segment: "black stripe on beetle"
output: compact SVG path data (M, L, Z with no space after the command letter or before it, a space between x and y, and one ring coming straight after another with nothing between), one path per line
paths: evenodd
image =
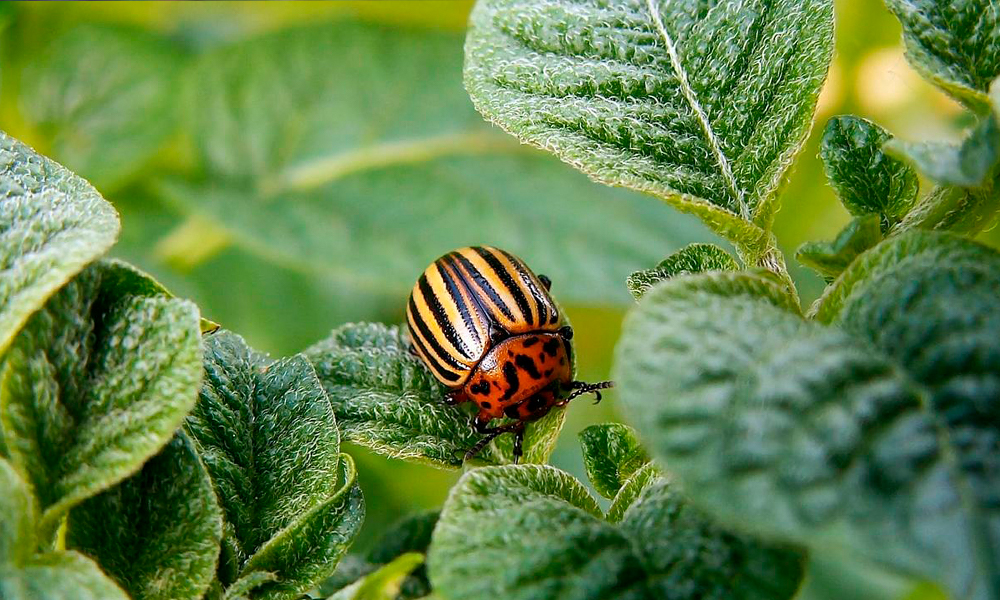
M448 354L443 349L438 343L435 337L430 332L417 310L416 305L411 295L409 302L409 309L420 336L413 336L413 340L420 348L426 357L437 364L436 370L441 376L449 381L458 381L460 376L447 370L443 367L442 363L452 367L456 370L460 372L466 369L458 363ZM427 352L425 347L420 337L424 338L440 359Z
M435 263L435 266L444 283L449 295L455 304L464 323L466 330L472 334L477 344L481 343L481 337L479 331L474 322L469 307L459 289L457 284L452 277L449 269L443 268L441 264Z
M493 270L498 279L506 288L515 301L525 322L531 322L532 318L532 312L527 300L522 291L512 277L510 272L497 257L497 256L485 248L481 247L474 247L474 249L487 263Z
M479 357L473 355L470 349L465 346L453 323L449 320L441 301L433 291L425 275L421 275L418 281L418 286L423 297L424 302L431 312L436 322L444 337L453 348L467 359L474 360Z
M508 306L504 302L483 275L475 267L468 259L458 254L453 253L455 257L465 270L468 275L476 285L493 303L504 317L514 322L514 317ZM476 296L475 290L472 290L470 284L470 295Z

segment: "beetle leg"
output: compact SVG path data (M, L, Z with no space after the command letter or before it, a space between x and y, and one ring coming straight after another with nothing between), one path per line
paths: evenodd
M524 422L520 422L520 427L514 432L513 453L513 464L518 464L523 452L522 448L524 435Z
M560 407L578 396L588 393L593 393L595 396L595 404L599 403L602 398L600 390L610 388L614 386L613 381L606 381L594 383L588 383L580 381L572 381L569 389L573 390L571 394L559 403Z
M470 460L481 451L494 439L501 434L511 432L516 432L523 437L524 423L520 421L511 422L497 427L489 427L488 425L490 418L481 412L473 419L473 425L477 432L485 435L478 443L465 454L464 461ZM518 450L520 443L515 437L515 464L519 459L521 454Z
M542 274L537 275L537 277L547 291L551 289L551 282L550 278Z

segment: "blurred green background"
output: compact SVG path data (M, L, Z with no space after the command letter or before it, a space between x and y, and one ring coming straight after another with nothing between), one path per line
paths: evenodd
M606 379L622 318L631 301L622 284L629 271L647 267L688 242L717 240L702 225L656 200L594 184L565 165L524 147L481 121L461 87L462 39L470 2L433 2L3 3L0 7L0 128L91 180L122 214L123 232L113 253L154 274L174 292L197 301L206 316L243 335L254 347L278 356L296 353L347 321L401 322L408 289L426 263L456 246L481 242L502 245L554 280L553 290L574 323L582 379ZM802 241L832 238L849 219L826 184L818 158L818 135L829 116L850 112L872 119L904 139L957 139L969 119L958 106L918 77L903 59L899 25L878 0L838 0L837 54L817 114L817 125L786 186L775 230L806 303L821 293L822 280L797 265L791 255ZM369 509L361 546L406 512L439 507L458 474L382 458L353 447ZM584 478L576 434L587 425L616 419L614 392L601 405L574 404L552 463ZM983 238L995 245L1000 237L989 231Z

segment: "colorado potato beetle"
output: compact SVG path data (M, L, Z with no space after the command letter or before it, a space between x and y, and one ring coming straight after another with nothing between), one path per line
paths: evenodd
M520 460L525 423L541 418L554 407L562 406L581 394L593 392L600 401L600 390L611 387L613 382L587 383L573 380L573 333L549 293L551 282L547 277L533 273L519 258L499 248L474 246L458 249L441 256L428 267L414 285L407 306L407 319L412 353L418 356L440 382L450 389L444 400L450 404L473 401L479 409L471 425L484 437L464 457L469 460L499 434L514 433L514 461ZM514 420L491 428L490 420L505 417Z

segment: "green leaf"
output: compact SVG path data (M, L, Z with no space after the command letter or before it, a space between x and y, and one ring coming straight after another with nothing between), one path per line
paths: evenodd
M157 455L148 461L137 474L99 495L89 499L73 509L68 519L67 545L98 560L105 572L116 580L134 600L201 598L215 574L222 534L221 514L209 476L201 462L190 439L179 431L172 441Z
M38 555L34 555L37 510L28 483L21 478L13 465L0 457L0 530L0 599L9 600L128 600L128 596L89 559L75 552L60 552Z
M839 234L833 242L806 242L796 252L796 260L815 271L825 278L834 278L841 274L854 260L858 256L882 240L881 219L878 215L868 215L853 219Z
M854 302L853 298L867 296L873 289L871 283L903 265L911 264L921 268L932 267L936 264L949 265L958 269L979 269L977 265L992 264L996 259L995 251L979 244L960 243L958 238L948 233L917 231L910 231L885 241L864 254L839 276L835 282L828 287L812 308L809 316L816 321L827 324L836 322L845 304Z
M608 499L614 498L621 488L632 475L648 461L644 452L630 427L615 423L608 423L588 427L579 434L587 476L597 492Z
M995 502L1000 476L996 461L1000 427L990 411L1000 400L1000 256L995 251L947 234L912 232L886 242L858 258L832 287L817 313L820 321L839 319L844 329L815 324L752 296L699 292L669 282L660 286L627 318L614 369L626 412L653 454L680 475L694 499L724 522L748 524L758 531L856 561L868 561L913 576L934 578L947 584L956 598L996 597L1000 518Z
M313 365L331 401L344 439L371 449L379 454L440 467L461 467L465 453L482 437L471 427L472 414L463 407L444 404L446 389L437 382L427 368L407 350L409 341L399 327L360 323L346 325L333 331L329 337L303 352ZM524 442L524 462L544 463L552 452L565 415L565 410L556 409L543 418L528 424ZM512 458L511 436L503 435L492 442L477 458L485 462L510 462Z
M7 600L129 600L129 596L109 578L103 574L97 564L83 555L71 551L44 554L36 556L21 568L0 565L0 598Z
M933 0L886 0L886 4L902 24L908 59L914 67L933 83L974 110L983 113L990 109L987 91L991 83L1000 73L1000 55L995 51L1000 45L1000 16L993 0L959 0L948 2Z
M704 219L713 229L738 244L763 247L776 207L775 194L789 163L804 140L832 54L833 3L823 0L781 0L773 2L714 3L702 0L673 3L663 0L623 3L520 0L516 2L479 1L471 16L466 48L465 84L477 108L490 120L525 142L552 152L600 182L646 191Z
M490 128L475 112L461 84L462 36L438 31L395 28L341 20L334 23L273 33L210 51L198 60L190 84L188 129L200 149L205 179L164 181L157 189L180 211L255 254L288 267L371 290L404 295L428 263L448 251L465 245L488 244L502 247L525 259L535 269L552 277L558 297L591 303L625 303L620 280L633 270L659 259L665 248L705 237L694 219L682 219L634 193L600 187L546 155L526 148ZM188 249L171 247L168 258L183 258Z
M45 300L85 266L106 251L114 242L120 227L116 212L88 183L0 131L0 233L0 265L0 356L31 314L43 305Z
M412 514L394 523L382 532L370 548L363 552L349 554L338 564L336 572L320 585L314 595L326 597L357 583L368 575L403 555L409 553L425 554L430 543L432 533L438 519L439 511L435 510ZM431 590L424 564L415 568L403 582L397 596L397 600L410 600L425 597Z
M177 127L177 87L183 49L144 29L90 25L80 25L55 38L44 51L28 62L24 69L20 94L25 116L49 138L53 156L106 191L130 179L155 154Z
M727 270L734 271L739 270L739 266L734 258L727 252L714 244L696 243L687 246L676 252L661 262L654 268L632 273L626 280L626 286L637 301L652 287L660 281L679 275L717 270Z
M361 525L365 511L352 460L339 452L339 437L335 416L311 365L301 356L273 361L249 348L241 337L224 331L205 337L205 381L196 406L186 424L213 481L224 514L225 534L218 578L227 586L256 571L273 572L278 581L263 584L250 595L255 598L296 598L331 574Z
M36 519L34 500L27 484L8 461L0 457L0 490L4 490L0 497L0 569L7 565L21 565L30 558L36 545L34 528Z
M396 600L404 582L411 572L423 563L424 559L422 554L415 552L410 552L401 555L364 578L332 595L328 600Z
M645 488L617 525L607 522L595 502L580 483L567 474L548 466L520 465L476 469L465 474L448 497L430 547L428 565L434 589L449 600L546 598L605 599L703 598L764 599L791 598L803 577L802 556L795 551L773 547L718 529L692 508L674 488L661 479Z
M907 164L884 153L882 146L893 137L880 126L859 117L847 115L832 118L828 121L823 137L820 152L827 176L841 201L852 215L860 217L872 214L881 215L885 231L901 219L912 206L919 188L917 174Z
M607 520L612 523L617 523L621 521L626 511L639 497L646 488L659 480L662 476L654 464L647 462L631 475L624 483L614 496L606 514Z
M424 554L431 540L431 535L439 517L439 511L435 510L413 514L403 519L387 529L369 551L362 555L349 555L339 564L336 573L319 587L320 596L329 596L365 577L379 568L408 553ZM416 566L403 583L398 597L406 599L423 597L431 591L424 565Z
M998 99L994 112L980 121L958 145L941 142L910 143L899 140L893 140L886 145L886 149L911 161L927 176L940 185L968 188L989 188L994 185L1000 166L1000 84L996 84L996 92Z
M145 296L118 289L120 267L115 263L98 263L86 269L48 301L29 321L13 342L0 369L0 421L12 463L27 478L42 510L40 527L43 544L50 540L66 510L135 473L147 459L160 450L169 440L195 402L201 373L197 308L189 302L158 296Z

